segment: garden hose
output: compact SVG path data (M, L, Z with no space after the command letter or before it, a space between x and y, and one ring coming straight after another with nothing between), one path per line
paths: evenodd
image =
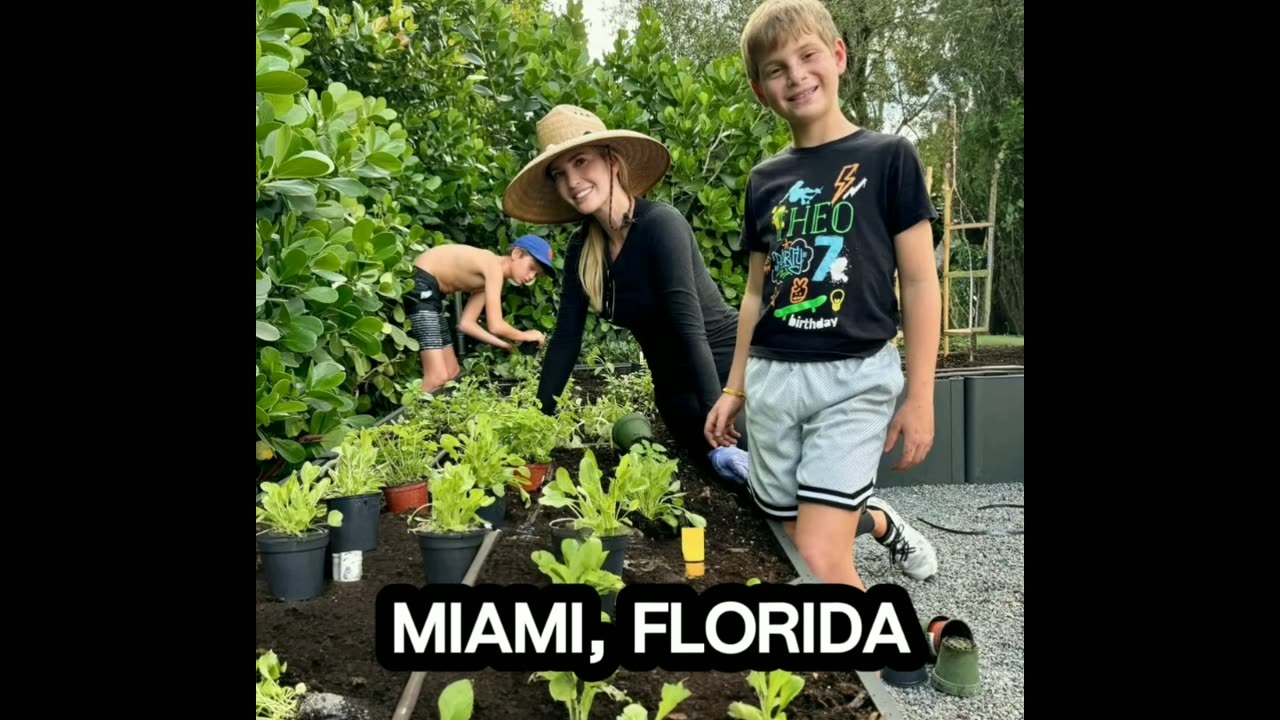
M961 530L945 527L931 522L922 517L917 516L918 520L932 527L949 533L967 535L985 535L999 537L1024 534L1024 528L1009 529L1005 528L974 530ZM981 510L995 508L1024 508L1023 504L998 503L981 506L976 509Z

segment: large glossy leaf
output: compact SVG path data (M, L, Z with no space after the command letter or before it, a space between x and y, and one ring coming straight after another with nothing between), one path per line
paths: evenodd
M339 192L348 197L360 197L366 195L368 192L367 188L358 181L351 178L335 178L321 180L322 184Z
M272 286L271 280L269 276L264 276L256 281L257 289L257 306L260 307L266 303Z
M257 338L268 342L277 341L280 337L280 333L279 329L267 322L259 320L257 322Z
M279 165L274 175L278 178L310 178L324 176L334 171L334 163L325 154L315 151L303 151L285 160L283 164Z
M385 152L377 152L368 156L367 161L374 166L393 174L401 172L403 168L401 160L395 156Z
M315 194L315 186L304 180L287 180L267 183L264 187L277 193L285 195L306 196Z
M309 382L309 387L312 392L321 391L330 391L340 386L345 380L346 374L341 365L335 362L324 362L313 367L312 376Z
M338 291L332 288L326 287L313 287L304 293L305 297L318 302L328 304L335 303L338 299Z
M286 70L282 70L264 73L257 75L256 91L259 92L280 95L298 93L306 88L306 80L296 73ZM264 61L274 56L263 57Z

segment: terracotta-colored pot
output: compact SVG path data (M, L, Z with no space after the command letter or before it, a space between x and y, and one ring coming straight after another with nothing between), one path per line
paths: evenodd
M411 511L427 504L429 499L429 490L427 480L398 486L384 486L383 491L388 504L389 511L393 513L399 513Z
M926 633L929 638L932 655L936 658L941 649L942 635L943 629L950 620L948 616L937 615L931 618L926 625Z
M523 487L525 491L530 493L538 491L543 484L551 466L550 464L530 464L526 466L530 473L529 479L523 481Z

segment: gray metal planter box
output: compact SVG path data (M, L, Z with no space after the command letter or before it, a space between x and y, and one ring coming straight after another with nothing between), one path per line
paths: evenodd
M965 482L965 378L939 376L935 383L934 407L935 417L933 446L922 463L904 472L891 469L902 457L904 441L900 436L891 452L882 456L876 481L877 487L961 483ZM898 400L895 412L902 407L906 397L905 389Z
M965 432L965 481L971 483L997 483L1024 482L1024 375L1021 369L995 374L980 374L965 377L964 414Z

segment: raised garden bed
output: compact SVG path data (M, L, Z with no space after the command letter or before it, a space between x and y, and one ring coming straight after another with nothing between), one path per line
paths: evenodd
M408 531L407 516L382 513L380 520L380 546L363 557L363 579L354 583L330 583L321 596L305 602L283 603L272 600L260 570L257 591L257 646L260 652L272 649L288 667L282 682L306 683L310 692L333 692L365 703L375 719L391 718L410 674L385 671L376 660L374 642L375 598L382 586L393 583L423 584L423 565L417 541ZM799 575L778 545L765 519L736 495L701 474L679 449L666 445L680 465L678 473L688 508L707 520L707 560L705 577L686 581L679 536L642 521L636 524L645 534L632 540L622 578L626 583L688 582L699 590L719 583L743 583L756 577L765 582L790 582ZM567 718L566 708L551 698L546 681L530 680L531 674L489 671L427 674L414 717L433 717L435 699L451 681L469 677L475 685L475 720L517 718L533 720ZM551 549L550 522L568 512L533 504L526 510L515 493L509 496L507 520L479 573L477 583L546 585L550 582L529 557L534 551ZM629 672L621 669L609 682L651 711L657 707L663 684L682 681L693 694L676 709L687 718L725 717L732 701L754 702L746 673L713 673ZM789 718L861 720L877 710L856 673L804 673L805 689L787 710ZM598 695L591 717L613 720L625 705ZM556 450L554 464L567 468L575 478L583 450ZM619 459L610 448L593 449L601 469L609 478ZM576 373L577 384L592 395L603 382L588 373ZM655 441L671 441L660 419L653 418Z
M1023 421L1024 417L1023 382L1023 346L980 347L971 360L967 348L958 349L953 342L953 353L938 357L934 399L935 420L933 448L922 463L906 472L891 470L902 457L903 445L901 439L879 464L877 486L884 487L976 483L1023 482ZM898 400L898 409L906 399L905 393Z
M1024 481L1024 373L1018 370L962 378L965 385L965 445L964 452L965 480L970 483L1007 483Z
M283 683L305 682L310 692L332 692L364 703L376 718L392 716L410 674L385 671L377 661L374 650L375 599L380 588L393 583L423 584L423 562L416 537L408 532L407 515L384 512L379 516L379 548L363 556L363 579L354 583L333 582L328 576L322 595L308 601L284 603L272 599L259 567L257 642L260 653L272 649L288 666ZM702 578L686 581L679 537L675 531L638 518L634 522L642 534L631 541L621 579L627 584L688 583L699 591L720 583L744 583L754 578L767 582L794 582L807 577L802 564L789 559L783 547L789 544L744 498L724 488L673 444L661 419L651 415L655 437L679 463L678 476L688 509L707 519L707 572ZM881 485L959 484L975 473L975 443L990 445L1000 433L974 434L972 425L992 422L992 414L1010 418L1010 403L1020 407L1021 370L1006 365L1021 365L1020 348L993 348L996 352L1016 350L1018 355L985 356L979 368L946 367L941 357L935 402L941 419L931 460L910 473L882 473ZM545 585L550 582L530 558L535 551L552 549L551 522L571 513L537 504L537 493L527 509L514 491L507 493L507 516L476 577L476 583ZM566 708L550 696L548 684L526 672L485 672L427 673L418 699L419 715L430 713L435 700L449 683L465 678L475 684L475 718L506 718L518 707L521 718L566 718ZM678 707L675 718L725 717L730 703L755 699L745 673L620 671L607 681L652 711L658 704L664 684L680 682L693 694ZM815 719L897 717L896 703L876 676L864 673L803 673L804 690L788 709L790 716ZM573 375L581 396L590 404L606 397L608 376L581 369ZM564 467L576 481L583 449L554 450L549 483L557 467ZM596 444L592 449L605 479L610 478L620 459L614 449ZM596 700L592 718L616 718L624 705L601 693ZM1015 457L1004 449L978 449L1021 464L1020 443ZM896 462L900 448L885 458L886 467ZM999 386L994 395L986 389L991 382Z
M903 471L892 469L902 458L905 443L900 439L890 453L883 455L878 470L877 487L961 483L965 481L965 379L952 378L939 374L934 385L934 409L935 417L933 446L923 462L913 468ZM899 396L897 408L901 408L906 399L905 391Z
M958 341L953 337L951 345L951 352L946 355L939 355L937 365L938 369L961 368L974 368L988 366L1023 366L1024 346L980 346L970 360L967 339L962 338Z

